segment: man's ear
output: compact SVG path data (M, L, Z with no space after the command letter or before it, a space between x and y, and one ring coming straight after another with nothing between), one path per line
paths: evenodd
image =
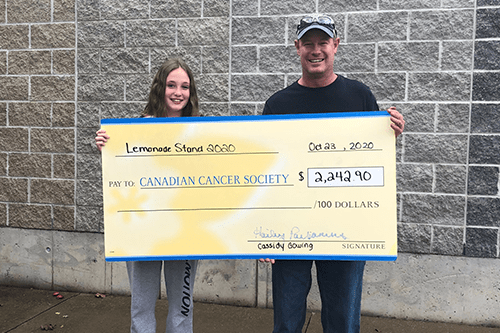
M299 51L299 40L296 39L294 42L295 47L298 55L300 56Z
M338 37L334 39L335 54L337 52L340 41L340 37L339 39Z

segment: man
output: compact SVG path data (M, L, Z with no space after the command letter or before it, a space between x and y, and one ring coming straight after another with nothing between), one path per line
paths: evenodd
M263 114L286 114L361 111L378 111L379 108L375 98L367 86L357 81L350 80L333 72L334 59L340 42L333 20L329 16L303 17L297 27L297 39L295 45L302 67L302 77L290 86L276 93L267 100ZM321 319L324 332L359 332L362 283L365 261L316 260L318 282L322 304ZM311 260L283 260L261 259L274 264L272 272L273 279L274 333L291 332L301 332L305 321L308 294L311 286ZM391 124L396 136L400 135L404 128L403 116L392 106L388 111L391 116Z

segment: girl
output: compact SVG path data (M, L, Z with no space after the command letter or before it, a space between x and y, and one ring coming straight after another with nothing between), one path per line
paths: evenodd
M192 332L193 298L193 288L197 264L196 260L172 260L168 261L137 261L127 262L127 268L131 290L131 333L156 333L155 305L160 289L161 269L163 264L169 306L166 329L167 333L181 333ZM185 62L180 59L172 59L167 61L160 67L153 80L147 105L140 117L184 117L199 116L198 99L193 74ZM97 130L95 141L100 152L110 138L104 130Z

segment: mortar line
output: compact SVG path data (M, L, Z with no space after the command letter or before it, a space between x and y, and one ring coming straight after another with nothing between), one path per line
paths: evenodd
M473 23L472 42L472 62L470 80L469 110L469 118L467 138L466 156L465 189L465 203L463 223L463 255L465 255L466 245L467 223L468 207L467 203L469 198L468 191L469 169L470 140L471 140L471 124L473 97L473 81L474 73L475 51L475 44L477 24L476 16L477 14L477 3L475 0L474 7ZM497 258L498 256L498 240L497 238Z

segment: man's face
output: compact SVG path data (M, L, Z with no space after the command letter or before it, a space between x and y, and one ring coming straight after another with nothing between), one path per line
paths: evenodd
M333 68L334 58L338 48L339 42L339 38L334 39L329 37L327 34L322 31L317 29L309 30L300 40L295 40L295 46L301 62L303 73L303 75L313 79L316 78L323 78L329 75L333 75Z

